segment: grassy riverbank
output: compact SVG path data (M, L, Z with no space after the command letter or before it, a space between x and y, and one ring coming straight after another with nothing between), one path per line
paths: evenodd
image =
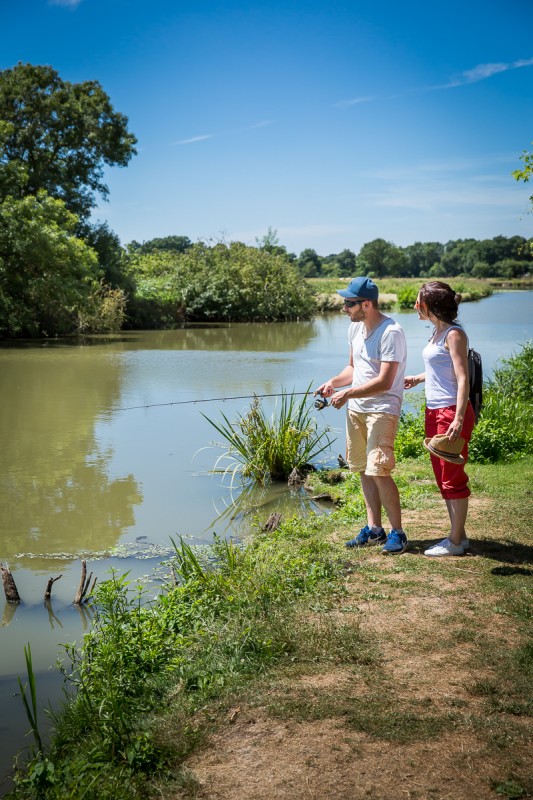
M83 664L71 648L79 700L57 719L57 733L49 752L36 756L18 786L17 797L72 798L151 797L216 800L259 798L398 798L400 784L406 796L424 798L520 798L533 791L529 771L532 665L530 580L533 572L533 539L531 532L533 457L501 465L469 465L473 496L468 528L472 552L463 558L431 560L421 555L425 546L446 533L444 507L435 488L426 457L401 463L397 472L411 548L401 557L382 557L376 549L347 551L342 542L363 524L363 506L357 478L340 471L312 477L311 492L330 494L338 504L330 516L288 521L273 532L260 531L241 549L219 541L211 554L180 548L176 561L183 583L149 606L129 597L118 577L99 592L100 619L86 643Z
M426 279L418 278L396 278L384 277L376 280L380 293L380 305L382 309L405 308L412 308L419 290ZM315 296L318 311L324 312L342 307L342 298L337 294L338 290L345 287L351 278L314 278L306 280ZM463 302L475 301L490 296L493 292L493 288L489 281L460 276L453 278L444 278L440 279L449 283L455 291L461 294Z

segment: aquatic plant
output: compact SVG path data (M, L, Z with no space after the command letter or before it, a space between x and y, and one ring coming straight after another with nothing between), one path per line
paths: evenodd
M203 415L225 440L217 445L226 451L217 460L215 467L217 471L222 460L227 459L230 463L222 472L234 475L240 472L245 479L250 478L263 485L270 481L286 480L294 468L302 469L332 444L329 427L320 432L307 401L307 392L302 399L297 400L295 394L282 392L279 413L267 418L259 397L255 396L248 413L239 416L233 424L223 413L223 422L217 422Z

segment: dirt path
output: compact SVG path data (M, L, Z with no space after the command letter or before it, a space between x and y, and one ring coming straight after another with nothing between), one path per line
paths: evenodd
M372 659L359 658L354 651L332 661L273 676L251 697L238 699L238 705L226 709L221 725L185 765L199 782L193 796L203 800L356 800L361 797L376 800L476 800L531 797L531 718L513 712L511 702L499 706L486 687L503 685L498 665L525 638L518 622L498 609L499 595L489 579L499 559L487 557L487 538L476 545L476 529L482 531L486 508L480 502L472 510L472 553L465 558L428 560L420 554L427 541L434 541L434 533L417 518L417 538L408 553L396 558L385 558L375 551L348 552L345 595L328 616L346 632L351 628L360 636L359 650L374 646ZM495 540L505 532L493 530Z

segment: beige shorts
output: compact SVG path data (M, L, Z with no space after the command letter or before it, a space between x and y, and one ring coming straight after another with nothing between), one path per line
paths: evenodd
M361 413L348 410L347 417L346 437L347 443L347 461L352 472L363 472L367 475L379 477L388 476L395 466L394 447L394 442L398 426L399 416L388 413Z

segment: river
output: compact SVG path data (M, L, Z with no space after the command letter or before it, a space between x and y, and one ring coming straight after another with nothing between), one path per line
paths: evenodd
M60 643L80 639L91 617L71 605L79 582L81 557L87 557L89 567L101 581L111 567L151 580L157 591L160 563L170 549L170 538L182 536L192 543L210 543L214 534L242 536L255 514L265 521L274 508L291 514L306 506L305 498L282 487L251 496L244 511L233 506L230 485L211 472L221 451L209 445L219 436L203 414L219 422L223 413L231 420L248 409L251 401L242 396L276 394L283 390L304 392L339 371L347 361L347 317L333 313L308 322L275 324L230 324L170 331L130 332L110 337L93 337L81 343L43 342L0 347L1 450L0 455L0 560L11 567L23 602L17 608L0 601L0 780L9 771L15 752L31 742L23 737L28 727L17 692L16 675L24 675L24 645L30 641L41 700L55 702L61 685L57 671L49 669L61 652ZM463 305L460 317L474 346L482 355L487 378L499 359L518 351L520 343L533 339L533 291L500 293L479 302ZM405 329L409 348L407 373L422 371L421 351L431 331L413 312L393 313ZM344 415L328 408L316 418L333 428L338 439L324 461L334 464L336 453L344 451ZM42 605L47 579L63 575L53 586L51 607ZM274 408L275 399L264 400L268 409ZM0 783L0 795L10 786ZM211 398L240 397L231 401Z

